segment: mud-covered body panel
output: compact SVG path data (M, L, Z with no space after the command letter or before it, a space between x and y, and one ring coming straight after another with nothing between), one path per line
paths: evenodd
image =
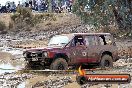
M114 43L113 39L109 33L77 33L73 34L66 35L64 36L68 36L70 41L64 46L55 46L42 48L40 49L41 48L26 50L24 53L25 59L28 61L34 61L36 60L32 60L35 58L39 58L36 61L44 62L45 63L49 63L49 64L57 58L60 57L66 59L66 60L68 64L69 65L84 64L99 63L101 59L104 54L109 54L113 59L113 61L116 61L118 58L118 53L116 45L114 45ZM83 42L81 46L81 42L79 46L78 46L75 44L76 45L72 44L76 42L77 41L73 41L76 36L80 36L77 38L80 39L91 36L95 38L92 39L96 39L96 44L94 45L86 45L88 44L83 45L83 43L86 43L87 41L87 40ZM101 36L108 36L106 35L110 36L111 43L109 44L107 44L101 45L100 39L100 35L102 39L104 38ZM28 54L28 53L30 53L29 57ZM90 42L90 43L94 41L94 40ZM102 40L104 42L105 44L104 40ZM78 41L80 41L79 39ZM81 36L83 37L80 37Z

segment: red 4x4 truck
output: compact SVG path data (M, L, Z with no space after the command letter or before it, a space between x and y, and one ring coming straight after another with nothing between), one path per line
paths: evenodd
M118 50L116 45L111 34L109 33L70 33L72 34L67 34L57 35L53 36L49 42L47 47L45 48L39 49L34 49L26 50L23 54L26 60L30 66L35 66L35 64L40 64L44 66L42 67L49 67L50 69L57 70L63 70L68 69L68 66L74 66L86 64L98 64L102 67L112 67L114 61L118 60Z

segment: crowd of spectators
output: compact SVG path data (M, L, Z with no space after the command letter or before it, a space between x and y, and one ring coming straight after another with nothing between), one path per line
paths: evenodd
M16 10L16 6L15 2L11 2L13 3L7 3L9 4L2 6L0 3L0 13L15 12Z
M19 7L26 7L30 8L34 11L43 12L48 12L49 11L49 7L51 4L51 8L52 12L62 13L60 12L64 11L71 12L72 8L72 6L73 0L62 0L62 2L56 2L56 0L51 0L51 1L49 4L47 0L30 0L27 2L23 2L25 3L20 4L20 1L17 6L15 3L15 2L6 3L6 5L2 6L0 3L0 13L5 13L16 12L18 6Z

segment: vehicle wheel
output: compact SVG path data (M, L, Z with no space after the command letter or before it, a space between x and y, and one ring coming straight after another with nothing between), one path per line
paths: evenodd
M101 60L100 65L102 68L109 67L109 68L113 67L113 60L111 56L109 55L103 55L102 59Z
M61 58L58 58L52 62L50 66L50 69L53 70L67 70L68 69L68 65L65 59Z

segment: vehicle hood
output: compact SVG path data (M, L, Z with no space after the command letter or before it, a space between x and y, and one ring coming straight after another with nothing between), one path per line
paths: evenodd
M35 48L28 49L25 51L30 52L43 51L51 51L60 49L64 48L62 46L58 46L56 47L48 47L36 48Z

